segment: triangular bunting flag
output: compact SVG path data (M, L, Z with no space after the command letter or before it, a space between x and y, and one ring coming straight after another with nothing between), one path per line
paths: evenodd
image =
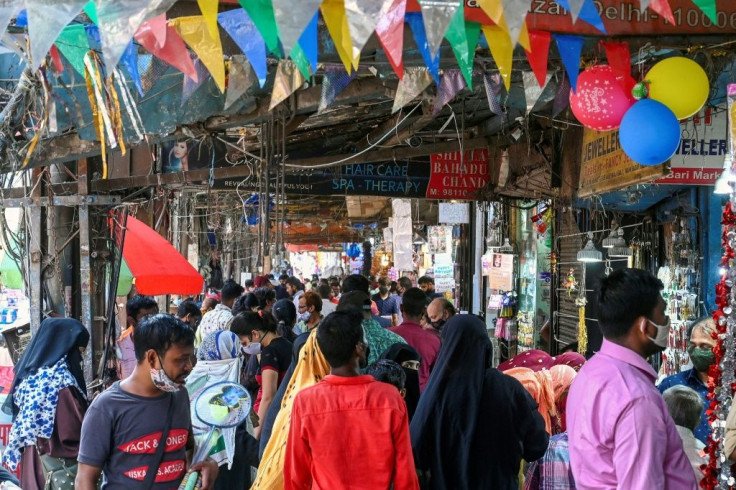
M623 87L627 92L631 90L635 82L631 76L631 62L629 46L627 42L616 42L602 41L608 63L619 75L623 77Z
M667 0L649 0L649 8L657 13L671 24L675 25L675 20L670 6Z
M121 58L121 61L126 68L133 81L133 82L141 97L145 96L138 67L138 58L137 45L131 40L128 45Z
M558 50L568 75L573 91L576 91L580 62L580 58L583 45L583 38L578 36L562 35L554 35Z
M716 0L693 0L693 2L696 6L702 10L711 21L714 25L718 25L717 12L716 4Z
M512 46L516 45L517 42L531 4L531 0L500 0L503 6L505 19Z
M606 30L602 20L595 5L592 0L584 0L584 1L579 12L579 17L573 17L573 22L575 22L578 18L591 25L600 31L605 34ZM564 9L572 12L570 2L576 0L559 0L559 5Z
M437 95L435 99L432 114L437 115L446 104L450 102L458 93L467 87L467 84L461 71L457 69L450 69L444 71L439 85L437 91Z
M198 81L197 72L190 58L185 44L175 28L164 24L166 29L165 44L162 46L157 43L157 36L153 29L158 29L161 24L159 21L161 16L165 17L166 13L160 16L145 23L139 28L135 35L136 41L152 54L182 72L194 81Z
M271 0L239 0L239 2L246 12L260 33L270 53L274 53L277 57L280 53L279 47L278 30L275 20L273 6Z
M546 31L532 31L529 33L531 49L526 51L526 56L533 71L540 87L544 86L546 82L549 48L551 40L551 34Z
M569 106L569 97L571 88L570 85L569 78L563 74L560 75L562 79L561 80L558 87L553 105L552 117L554 118L558 115Z
M219 37L213 38L206 27L203 16L177 17L171 21L179 34L182 38L197 55L200 60L207 68L221 92L225 93L225 73L222 47Z
M403 78L403 44L404 20L406 4L406 0L394 0L383 15L379 20L375 30L377 36L392 67L399 79Z
M214 38L219 38L217 20L219 0L197 0L197 2L210 34Z
M399 81L392 109L392 113L396 112L414 99L424 91L432 82L433 78L426 67L415 66L411 67L406 67L403 79Z
M321 10L325 23L332 38L339 56L347 72L351 72L357 69L359 57L353 58L354 53L343 0L324 0L321 6Z
M466 21L465 26L466 37L468 49L468 59L467 70L462 65L461 68L468 84L469 89L473 91L473 83L472 79L473 71L473 66L477 44L480 34L481 26L479 23Z
M300 0L296 2L292 0L272 0L274 15L278 29L279 38L285 51L284 55L289 56L291 51L298 41L302 33L306 27L311 21L314 15L318 10L322 0Z
M265 42L257 28L244 9L234 9L218 14L218 22L246 56L258 79L260 87L263 88L268 74L266 57L267 55Z
M647 9L650 2L650 0L640 0L640 11L643 12Z
M96 8L97 24L100 28L100 32L103 60L108 73L112 73L128 44L142 23L165 12L174 4L176 0L137 0L115 1L97 0Z
M305 79L310 79L312 74L309 61L306 55L298 42L293 48L291 52L290 58L294 63L299 71Z
M449 43L454 53L459 66L463 74L467 74L466 83L469 77L472 86L472 63L470 60L470 50L465 29L464 8L461 6L456 12L451 22L446 31L445 36Z
M84 56L90 49L87 37L87 33L84 25L80 24L73 24L64 28L55 42L55 45L67 61L78 74L84 76Z
M544 88L551 78L551 73L546 74L544 84L540 86L536 78L536 74L530 71L524 71L522 74L523 83L526 102L526 113L529 114L536 104L543 92Z
M298 44L308 62L308 65L311 69L311 73L316 73L317 69L318 53L318 26L319 12L315 12L312 21L307 26L299 39ZM305 78L309 78L309 76L305 76Z
M419 0L428 44L431 57L434 58L437 54L443 38L457 10L462 3L458 0Z
M392 6L392 0L344 0L344 6L345 10L353 47L359 53L375 29L379 21L385 13L388 8Z
M88 16L92 23L98 24L98 19L97 17L95 1L93 0L89 0L85 5L83 9L84 13Z
M498 26L482 26L483 31L495 62L500 73L507 91L510 89L514 45L509 37L509 35Z
M198 58L191 53L190 56L197 72L197 81L194 81L188 77L184 77L182 85L182 89L180 105L183 106L200 86L201 87L208 78L206 69Z
M148 93L167 70L168 63L156 56L146 53L139 53L138 58L138 70L141 75L142 81L142 87L144 94ZM185 58L192 67L194 75L197 73L189 56L184 57L180 56L183 60ZM178 37L175 30L171 28L175 36ZM179 39L182 44L185 43ZM188 77L190 75L183 73Z
M325 65L324 74L322 81L322 88L320 100L318 108L318 114L322 112L330 106L338 96L356 76L357 72L355 70L349 75L342 66L335 64Z
M28 34L30 41L30 49L31 65L35 70L42 64L50 48L63 29L81 12L87 0L66 0L62 2L55 0L25 0L28 22Z
M410 12L405 15L405 19L412 31L413 37L425 64L436 83L439 84L439 59L440 55L438 51L436 56L432 57L425 30L424 23L422 19L422 14L417 12Z
M490 110L497 115L502 115L505 114L498 98L498 94L501 89L501 78L499 74L494 74L486 72L483 75L484 85Z
M18 13L22 6L21 0L4 0L0 2L0 32L5 32L12 17Z
M285 100L304 83L304 79L299 71L291 60L280 60L277 67L271 99L269 107L269 111L273 110L277 105Z
M503 17L503 6L500 0L478 0L478 4L486 15L491 19L494 24L498 25Z
M243 55L233 55L228 76L228 82L224 110L230 108L241 96L245 94L253 83L253 71Z
M570 13L573 21L573 24L576 23L581 10L586 0L569 0L569 4L567 8L565 7ZM562 4L560 1L560 7Z
M87 39L90 49L98 52L101 51L101 37L99 27L95 25L84 25L87 36Z
M522 46L526 50L531 50L531 46L530 42L529 33L526 19L522 26L519 37L517 43Z

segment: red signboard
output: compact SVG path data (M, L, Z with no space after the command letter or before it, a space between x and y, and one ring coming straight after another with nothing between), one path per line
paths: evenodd
M466 151L463 158L461 152L454 152L434 154L430 157L431 170L426 197L432 199L473 199L478 191L487 185L490 179L489 166L488 168L489 153L486 148Z

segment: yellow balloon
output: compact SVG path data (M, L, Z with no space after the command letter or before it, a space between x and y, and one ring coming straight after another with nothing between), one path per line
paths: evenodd
M678 120L685 119L697 113L706 102L710 91L709 82L705 71L693 60L683 57L671 57L656 63L647 74L645 78L649 83L649 98L660 102L672 110Z

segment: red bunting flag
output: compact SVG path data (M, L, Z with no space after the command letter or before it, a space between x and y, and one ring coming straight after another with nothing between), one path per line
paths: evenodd
M667 0L651 0L649 3L649 8L657 13L669 22L674 25L675 21L671 8Z
M537 81L540 87L544 87L547 75L549 47L551 40L551 36L550 32L544 31L529 31L530 46L532 50L525 50L527 58Z
M631 59L629 46L627 42L618 42L600 41L603 47L609 64L620 78L624 91L630 92L636 82L631 75Z
M176 68L182 72L192 80L198 82L198 76L197 71L189 55L186 45L175 28L166 24L162 24L159 19L155 18L143 24L135 34L136 41L152 54ZM165 41L164 45L159 45L156 39L163 39L162 34L155 31L165 25Z
M385 10L385 13L378 23L375 32L381 44L392 67L396 73L399 79L403 78L404 69L403 64L403 46L404 18L406 7L406 0L393 0L391 6Z

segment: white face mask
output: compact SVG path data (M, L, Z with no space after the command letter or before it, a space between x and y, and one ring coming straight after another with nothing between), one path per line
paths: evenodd
M310 320L311 316L310 312L306 311L306 312L299 314L298 319L299 320L304 322L308 322Z
M259 342L250 342L247 346L242 349L245 354L252 355L259 355L261 352L261 343Z
M651 320L647 318L647 321L656 327L657 331L656 337L652 338L647 336L654 344L663 349L667 348L669 335L671 326L671 322L668 317L667 325L659 325L655 323ZM645 328L643 331L646 332Z

